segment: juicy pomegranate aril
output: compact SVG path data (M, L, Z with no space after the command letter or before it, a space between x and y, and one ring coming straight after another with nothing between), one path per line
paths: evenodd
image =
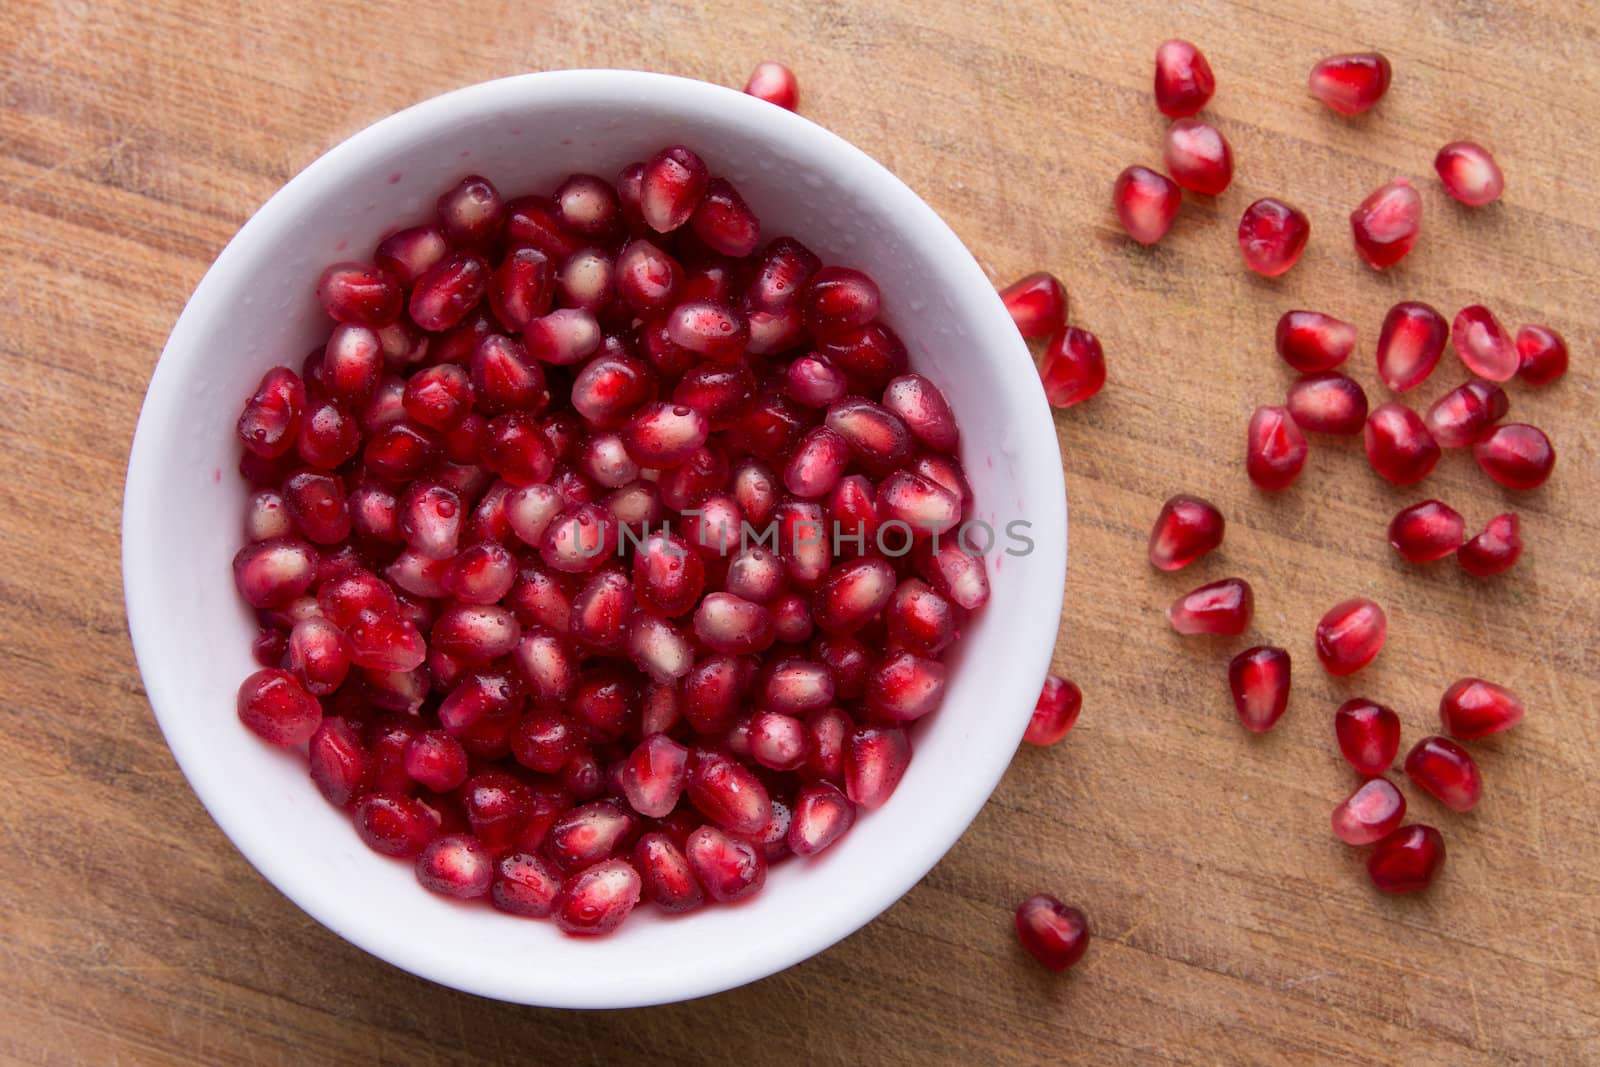
M1231 182L1233 171L1231 148L1221 132L1209 124L1190 118L1183 118L1173 123L1168 129L1163 146L1164 160L1173 180L1182 188L1205 195L1214 196L1221 194Z
M1331 819L1334 834L1347 844L1359 846L1374 843L1386 837L1398 828L1405 816L1406 804L1404 797L1394 785L1385 778L1373 778L1358 788L1334 809Z
M1474 207L1483 206L1499 198L1504 190L1504 179L1499 167L1488 150L1475 142L1461 141L1447 144L1440 149L1435 158L1434 166L1447 193L1461 203Z
M1358 252L1366 263L1377 270L1392 266L1409 254L1416 242L1420 229L1422 203L1420 196L1407 179L1399 178L1374 191L1351 213L1350 220L1354 242Z
M1400 828L1377 843L1368 859L1369 878L1380 891L1399 894L1423 891L1430 886L1444 863L1446 854L1443 838L1436 829L1421 823Z
M1554 330L1540 325L1524 325L1517 331L1515 342L1519 357L1518 376L1530 385L1541 386L1551 383L1566 373L1569 361L1568 349L1564 338Z
M1042 382L1048 402L1054 407L1067 408L1091 398L1099 392L1105 383L1106 371L1103 351L1100 342L1094 334L1076 327L1069 327L1051 338L1039 367Z
M1203 108L1215 91L1215 77L1205 57L1195 45L1183 39L1170 39L1159 46L1155 57L1154 96L1159 110L1168 117L1181 118L1193 115Z
M1514 342L1490 310L1481 305L1472 305L1459 311L1452 325L1451 340L1462 361L1472 373L1495 382L1505 382L1517 374L1521 361Z
M791 111L798 110L798 82L792 71L782 63L766 60L755 67L744 88L745 93Z
M1247 435L1247 473L1254 484L1265 491L1274 492L1286 488L1296 480L1304 466L1308 452L1308 444L1286 407L1264 406L1256 409L1249 423Z
M1337 676L1348 675L1364 667L1374 659L1382 648L1387 634L1387 619L1383 610L1376 602L1363 598L1353 598L1341 602L1327 611L1316 626L1315 643L1319 659L1328 673Z
M1015 916L1015 924L1018 937L1025 950L1047 968L1058 973L1066 970L1078 962L1086 952L1090 939L1089 924L1083 912L1047 895L1040 894L1028 898L1018 905Z
M1539 428L1526 424L1513 423L1500 426L1474 445L1474 456L1479 466L1489 477L1506 488L1521 491L1531 490L1543 485L1553 471L1556 457L1550 440Z
M1058 333L1064 328L1068 305L1067 295L1060 281L1051 273L1037 272L1025 276L1001 290L999 294L1024 338L1048 337Z
M1242 726L1254 733L1265 733L1284 715L1289 698L1291 665L1289 653L1280 647L1258 646L1235 655L1229 666L1229 683L1236 711Z
M1320 312L1305 310L1291 310L1283 314L1276 327L1275 341L1278 353L1291 367L1303 373L1314 373L1327 371L1343 363L1353 352L1357 342L1357 329L1355 325Z
M1505 572L1515 565L1522 552L1523 546L1520 536L1520 521L1515 513L1503 513L1492 518L1481 532L1466 542L1457 552L1457 560L1464 571L1476 577L1489 577Z
M1431 735L1420 740L1407 755L1404 766L1407 776L1417 785L1454 810L1465 812L1475 807L1480 800L1482 787L1481 776L1473 759L1462 747L1445 738Z
M1334 720L1336 737L1341 753L1352 768L1363 775L1372 776L1382 774L1391 766L1398 751L1401 735L1401 724L1398 716L1392 709L1363 698L1358 698L1346 702L1337 709Z
M1418 386L1430 376L1438 362L1449 334L1449 329L1442 315L1429 305L1418 302L1403 302L1393 306L1386 315L1380 333L1376 353L1379 376L1389 388L1397 392L1402 392Z
M1444 395L1431 406L1425 418L1425 424L1439 445L1445 448L1462 448L1475 444L1490 432L1492 425L1508 411L1509 401L1504 391L1495 384L1474 378Z
M1440 701L1440 719L1445 730L1453 737L1463 740L1474 740L1514 727L1522 721L1525 713L1522 703L1510 690L1479 678L1468 677L1458 680L1447 689Z
M1246 266L1251 270L1266 277L1277 277L1291 269L1299 259L1310 236L1310 224L1308 218L1296 208L1274 198L1262 198L1248 206L1242 216L1237 233L1239 243Z
M1412 563L1423 563L1437 560L1456 552L1462 543L1464 532L1464 520L1458 512L1438 500L1426 500L1402 510L1392 519L1388 532L1390 544L1403 559Z
M1024 735L1024 741L1037 746L1048 746L1057 743L1071 730L1079 715L1082 705L1082 692L1073 681L1051 673L1046 679Z
M1363 432L1365 450L1370 464L1377 473L1392 483L1403 486L1418 483L1430 473L1440 457L1440 449L1421 418L1411 409L1396 402L1387 402L1370 413Z
M1331 371L1303 376L1290 386L1286 400L1286 406L1296 425L1305 431L1338 435L1353 435L1361 432L1368 414L1368 399L1359 384L1342 373Z
M1136 165L1125 168L1115 180L1113 190L1113 207L1124 230L1135 241L1144 245L1156 244L1167 233L1177 216L1181 203L1181 192L1177 184L1164 175L1145 167Z
M1309 88L1312 95L1331 109L1345 115L1357 115L1370 109L1380 101L1388 89L1392 75L1391 64L1382 54L1374 52L1336 55L1327 57L1315 64L1309 76Z
M1148 545L1148 557L1152 565L1163 571L1178 571L1216 548L1223 542L1226 521L1218 508L1202 498L1179 495L1170 498L1164 503L1152 528Z
M1248 583L1239 578L1229 578L1204 585L1176 599L1167 611L1169 623L1176 632L1187 635L1202 634L1238 635L1248 628L1253 612L1253 591Z

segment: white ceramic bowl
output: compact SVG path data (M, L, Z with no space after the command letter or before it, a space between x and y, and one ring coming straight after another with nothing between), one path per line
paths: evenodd
M1065 496L1052 420L1028 352L983 271L936 213L881 165L830 132L794 114L722 87L664 75L614 71L562 71L514 77L457 90L391 116L343 142L297 175L247 222L201 281L168 340L148 389L130 459L123 522L124 582L131 635L151 704L172 751L201 801L248 860L295 903L338 935L403 969L461 990L514 1002L565 1007L621 1007L689 999L749 982L806 959L867 923L913 886L952 846L985 802L1011 759L1034 704L1056 637L1066 557ZM616 174L623 165L677 141L691 146L741 190L770 235L792 232L827 260L865 269L881 284L887 319L906 341L913 366L943 388L959 418L978 514L1001 529L1014 518L1031 522L1032 554L990 559L992 598L960 643L945 706L913 732L915 757L894 798L819 858L780 863L754 901L667 920L643 906L609 939L568 939L552 926L442 899L418 887L409 864L373 854L308 781L303 754L272 749L245 730L234 715L236 686L252 669L253 621L230 581L246 493L236 473L235 418L266 367L295 365L330 329L312 294L321 268L333 260L365 257L383 231L429 217L436 195L466 172L482 172L509 194L548 190L570 171Z

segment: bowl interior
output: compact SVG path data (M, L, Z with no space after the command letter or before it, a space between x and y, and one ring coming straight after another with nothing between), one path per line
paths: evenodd
M1026 350L977 264L938 217L887 171L838 138L805 120L730 90L661 75L583 70L531 75L480 85L429 101L365 130L318 160L263 207L221 255L183 313L157 368L140 418L125 497L124 568L131 631L151 702L178 761L213 816L254 865L314 917L361 947L429 979L492 997L555 1006L622 1006L684 999L749 981L803 959L864 924L913 885L952 844L991 792L1021 737L1054 641L1065 561L1064 497L1053 427ZM960 645L947 702L914 732L915 758L894 799L821 857L779 864L755 901L669 921L641 908L616 936L594 942L564 938L548 923L517 921L480 906L460 906L420 890L407 864L373 855L307 780L303 755L272 750L239 726L233 710L236 686L254 667L249 651L254 624L229 581L244 499L233 428L239 407L269 365L298 363L330 328L312 294L317 274L331 260L365 259L383 231L428 218L438 193L468 171L486 174L507 195L548 191L569 172L607 175L673 141L690 145L740 188L771 236L792 232L825 259L867 270L882 286L887 319L906 341L914 367L944 388L959 417L979 515L1004 536L1008 521L1028 521L1031 554L989 557L993 596Z

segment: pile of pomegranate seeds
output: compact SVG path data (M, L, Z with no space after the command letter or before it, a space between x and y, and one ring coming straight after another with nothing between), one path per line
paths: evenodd
M425 888L593 935L614 929L642 899L673 913L758 893L772 861L823 851L892 795L912 756L906 728L939 708L948 678L942 658L989 595L984 563L953 533L973 506L950 405L931 382L912 372L871 277L820 260L790 236L763 241L753 210L690 149L675 145L607 180L575 174L548 195L505 199L488 179L472 175L439 197L436 219L386 236L370 263L338 263L323 272L317 295L336 325L300 369L272 368L240 414L241 472L252 488L234 579L263 628L254 648L263 668L240 686L237 712L246 726L274 745L307 745L312 780L374 851L411 860ZM1082 697L1063 681L1034 736L1068 730ZM764 64L750 91L792 107L793 79ZM1053 335L1064 332L1064 296L1045 284L1034 317Z

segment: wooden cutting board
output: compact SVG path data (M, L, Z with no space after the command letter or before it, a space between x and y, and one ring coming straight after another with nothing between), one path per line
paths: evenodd
M0 1058L20 1062L909 1062L1600 1062L1600 595L1595 359L1600 278L1600 7L1519 2L1064 3L557 4L380 4L365 0L5 0L0 5L0 376L0 689L6 697L0 814ZM1054 269L1071 289L1072 319L1104 339L1110 379L1101 397L1057 417L1071 507L1071 563L1056 664L1086 691L1082 721L1060 747L1023 751L976 825L919 887L864 931L799 967L736 992L663 1009L585 1015L511 1007L444 990L371 959L312 922L248 867L187 789L153 724L125 634L116 533L125 458L147 376L185 299L225 240L283 181L347 134L404 105L459 85L530 70L587 65L661 70L735 85L769 56L799 71L803 112L878 157L943 213L999 284L1032 269ZM1317 442L1299 485L1268 499L1243 474L1244 424L1255 405L1279 401L1289 377L1272 352L1272 324L1289 307L1319 307L1361 324L1355 372L1379 400L1370 347L1386 307L1409 297L1453 310L1482 300L1511 322L1545 321L1570 339L1574 372L1540 392L1512 385L1513 415L1549 429L1561 458L1550 485L1523 496L1498 491L1462 453L1449 455L1424 488L1398 491L1371 475L1356 441ZM1484 803L1465 817L1413 796L1416 815L1443 829L1450 859L1434 890L1416 899L1382 899L1326 825L1330 808L1355 784L1332 746L1332 708L1359 693L1396 706L1411 740L1433 728L1439 693L1466 673L1502 681L1525 698L1527 724L1475 749L1487 779ZM1130 246L1107 210L1111 179L1127 163L1158 164L1163 122L1149 96L1154 46L1175 34L1202 44L1221 86L1209 112L1233 143L1239 173L1216 201L1192 200L1159 248ZM1384 542L1389 515L1431 493L1480 523L1508 507L1521 513L1528 551L1515 572L1492 582L1399 563ZM1399 174L1416 180L1426 202L1424 239L1402 267L1380 277L1355 261L1344 216L1369 190ZM1224 684L1227 657L1255 641L1285 644L1299 668L1290 713L1269 736L1247 737L1233 720ZM1227 545L1188 573L1163 576L1144 563L1144 539L1161 500L1178 491L1207 495L1228 513ZM1023 956L1010 929L1012 906L1037 889L1077 902L1091 915L1096 941L1075 974L1053 977ZM1232 232L1243 206L1262 194L1286 197L1311 215L1314 239L1297 269L1273 282L1243 272ZM1371 669L1336 683L1314 666L1310 633L1323 608L1357 593L1389 609L1390 644ZM1305 72L1320 55L1375 46L1394 60L1395 86L1374 114L1343 121L1305 95ZM1182 588L1229 574L1247 576L1259 593L1255 628L1235 641L1179 640L1160 613ZM1473 213L1446 199L1430 172L1437 146L1463 136L1490 144L1508 176L1504 202ZM1425 405L1464 376L1450 355L1415 400Z

